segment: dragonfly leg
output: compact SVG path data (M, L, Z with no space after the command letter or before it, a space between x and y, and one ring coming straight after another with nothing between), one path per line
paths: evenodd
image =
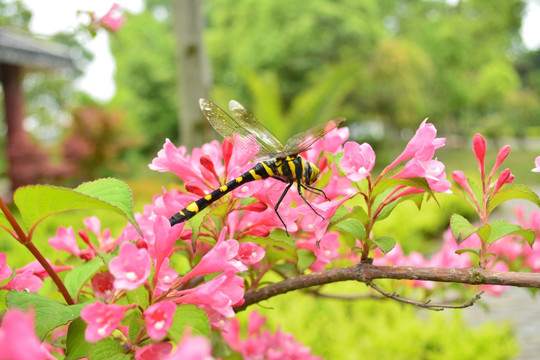
M287 236L290 236L288 232L287 227L285 223L279 214L278 210L279 206L287 193L293 184L295 182L290 182L285 189L277 202L274 208L275 212L282 223L284 225Z
M317 212L308 201L307 201L302 193L301 189L303 186L299 181L298 184L298 192L300 196L303 200L313 211L316 214L324 220L324 217ZM315 193L314 191L308 188L307 190L311 190L310 191ZM315 188L314 189L320 190L322 193L322 190Z
M317 188L306 184L301 184L301 186L305 188L308 191L317 195L322 195L328 201L330 200L322 189Z

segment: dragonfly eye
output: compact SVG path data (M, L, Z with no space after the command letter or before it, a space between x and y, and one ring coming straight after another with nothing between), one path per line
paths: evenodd
M311 174L309 178L310 179L306 179L307 185L310 185L316 181L320 172L320 171L316 165L310 162L308 162L309 166L311 170Z

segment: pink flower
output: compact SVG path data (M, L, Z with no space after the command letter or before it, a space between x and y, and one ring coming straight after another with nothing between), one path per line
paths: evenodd
M125 314L132 306L123 306L115 304L107 305L98 301L83 308L81 312L81 317L88 325L85 332L85 339L89 342L96 342L112 334L112 333L119 325Z
M393 177L396 178L408 178L421 177L426 179L432 191L442 193L448 193L451 186L450 182L446 179L445 168L444 164L436 160L421 160L418 158L414 158L407 162L402 170Z
M265 250L258 245L252 242L243 242L245 243L240 243L238 253L238 259L245 265L252 265L259 262L265 255Z
M244 360L272 359L270 360L285 359L321 360L322 358L311 355L311 349L294 340L291 334L284 333L279 329L273 334L268 330L262 330L262 327L265 322L265 318L259 315L254 311L249 315L248 332L247 337L244 341L240 337L240 328L238 319L233 319L228 327L223 333L223 337L231 347L235 351L239 352Z
M151 343L142 347L137 349L135 353L135 360L165 360L169 355L172 349L172 344L167 342L161 342L157 343Z
M87 229L91 231L96 236L99 246L99 251L103 253L109 253L114 250L119 242L118 240L111 237L111 231L107 228L103 230L103 233L101 233L101 225L100 220L95 216L84 218L83 223Z
M228 271L221 274L215 278L195 288L185 290L177 292L175 302L181 304L186 304L188 303L196 305L206 311L211 319L211 324L215 327L221 327L223 322L222 317L233 317L235 313L233 307L243 303L244 289L244 282L243 278L236 276L234 271ZM218 316L211 316L215 312Z
M120 248L119 256L112 259L109 264L109 270L115 278L114 285L115 289L122 290L131 290L135 289L141 285L147 280L151 270L151 262L146 249L138 249L136 246L129 242L124 242Z
M0 253L0 281L1 281L8 278L12 275L12 270L7 264L7 255L4 253Z
M353 181L360 181L367 177L373 168L375 161L375 153L369 144L365 143L361 145L355 142L346 142L344 148L344 156L339 161L341 167L344 171L349 179Z
M512 148L508 145L506 145L500 148L497 156L496 163L493 168L491 172L491 176L492 175L497 171L499 167L509 154L511 149Z
M535 162L535 166L537 166L533 169L531 170L534 172L540 172L540 156L536 157Z
M465 174L461 170L457 170L453 172L452 173L452 179L460 186L465 190L466 190L470 197L474 200L476 199L473 192L469 185Z
M168 218L161 216L156 216L154 219L154 229L153 236L154 234L155 264L155 273L159 275L162 264L165 259L171 256L175 242L179 237L184 225L184 223L171 227Z
M339 253L338 250L341 244L338 240L338 232L329 232L324 235L320 241L319 245L317 246L316 238L314 239L297 243L298 247L312 251L316 255L316 259L313 263L309 268L314 272L318 272L323 271L325 267L331 260L339 257Z
M145 310L144 314L146 325L146 327L149 337L155 340L158 340L164 337L172 324L174 316L176 310L176 306L173 302L163 301L154 304L150 306Z
M202 336L186 336L185 334L181 341L176 349L177 350L165 359L170 360L207 360L212 359L211 347L208 339Z
M421 160L428 160L432 158L435 150L445 145L446 138L435 138L437 130L433 124L427 123L427 119L425 119L420 126L413 137L406 146L405 150L384 170L387 172L401 162L415 157Z
M317 211L317 215L307 204L297 207L298 212L304 214L304 216L301 222L301 228L306 231L315 233L315 238L319 241L322 239L328 227L330 220L340 206L350 198L346 197L342 199L325 202L318 204L312 203L311 206Z
M159 274L157 278L157 282L154 290L154 294L156 297L160 295L164 292L169 290L173 285L179 277L177 272L169 267L169 260L167 257L162 264Z
M227 231L227 227L224 227L216 244L201 260L192 270L181 279L184 282L196 276L222 271L244 272L248 268L239 261L235 259L238 253L239 243L235 240L224 240Z
M32 292L38 292L42 285L42 280L38 276L34 275L33 269L26 269L23 273L19 274L10 280L3 288L10 290L24 291L25 290Z
M485 139L478 133L474 135L473 142L473 150L478 161L482 179L484 178L485 170L485 165L484 163L485 159L486 145Z
M50 246L59 251L66 251L78 257L80 253L79 247L77 243L74 231L72 227L65 228L61 226L57 229L56 237L53 237L48 240Z
M118 4L114 3L108 12L101 18L100 23L106 28L113 32L118 31L122 26L125 20L123 13Z
M514 175L512 174L508 168L506 168L506 169L502 171L495 185L495 188L493 192L493 195L497 193L502 186L506 183L512 183L514 179Z
M0 359L26 360L53 359L55 358L45 349L36 335L34 329L34 318L33 313L26 314L17 309L10 309L3 316L0 328Z
M114 281L114 277L109 271L106 271L95 274L92 278L91 281L92 290L93 288L95 298L100 298L104 301L107 302L111 299L114 294L114 287L113 285Z

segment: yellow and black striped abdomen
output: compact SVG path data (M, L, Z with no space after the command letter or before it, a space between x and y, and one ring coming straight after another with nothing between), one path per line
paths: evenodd
M230 181L226 184L214 190L207 195L189 204L183 209L169 219L171 225L175 225L191 218L202 210L228 193L236 189L246 183L256 180L266 179L267 178L273 176L273 168L268 165L268 162L259 162L250 170L236 178Z

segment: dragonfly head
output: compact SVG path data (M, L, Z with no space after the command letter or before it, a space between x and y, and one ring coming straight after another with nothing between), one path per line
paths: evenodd
M306 170L307 168L306 174L305 172L304 180L307 185L310 185L316 181L319 175L320 171L316 165L310 162L306 161L307 165Z

